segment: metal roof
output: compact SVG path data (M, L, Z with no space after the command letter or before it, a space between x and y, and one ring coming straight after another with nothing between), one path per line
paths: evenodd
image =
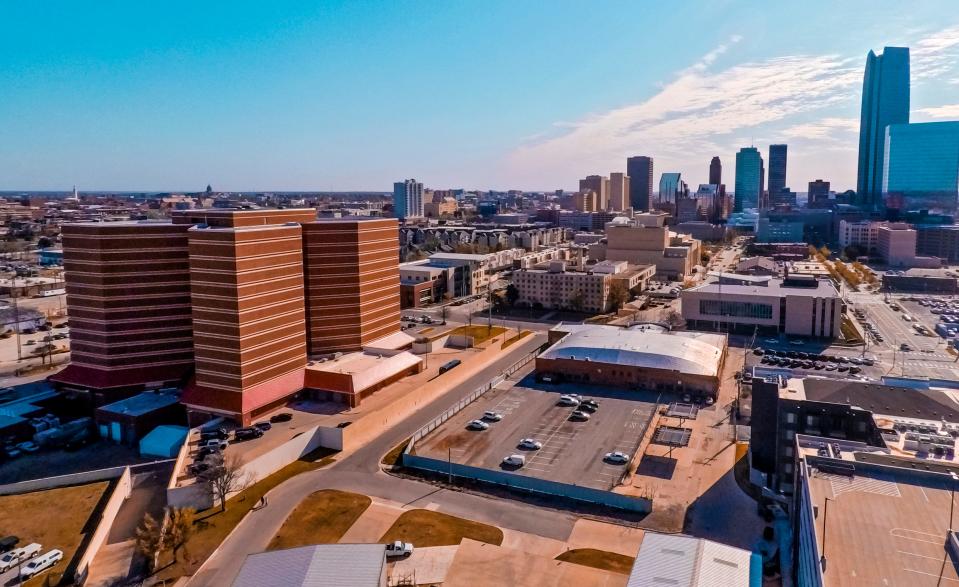
M383 583L386 562L384 544L330 544L300 547L248 555L237 577L233 583L233 587L325 587L335 585L339 587L380 587Z
M613 326L591 325L563 325L561 329L571 332L542 354L541 358L591 361L600 363L635 366L697 375L716 376L726 340L724 335L692 332L667 332L660 329L626 329Z
M681 535L670 535L646 532L626 587L656 587L660 586L683 587L749 587L752 552L707 540Z

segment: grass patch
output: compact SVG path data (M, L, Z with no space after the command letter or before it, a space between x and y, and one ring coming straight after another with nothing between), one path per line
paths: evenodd
M456 335L471 336L474 340L474 345L478 345L494 337L506 332L505 328L497 326L490 327L486 325L475 325L471 326L465 325L454 329L447 333L451 336Z
M848 317L844 315L841 320L841 333L846 342L854 344L863 344L864 342L862 338Z
M380 541L385 543L400 540L413 543L417 547L457 545L465 538L492 544L499 545L503 542L503 534L501 530L493 526L424 509L417 509L404 512L383 536Z
M20 547L35 542L43 545L43 553L55 548L63 551L65 557L50 571L44 572L23 584L30 586L36 586L44 584L56 585L74 557L87 532L94 529L85 527L111 482L105 481L95 483L37 491L21 494L0 496L0 536L15 535L21 538Z
M502 343L501 349L505 349L514 343L520 340L532 332L525 330L520 332L517 336L509 338Z
M620 574L629 575L633 566L634 558L620 554L611 552L588 548L568 550L556 557L556 560L587 566Z
M204 562L260 499L264 495L276 486L297 475L326 466L334 460L332 456L335 452L329 449L319 448L303 456L299 459L242 491L227 501L227 511L220 513L218 505L197 515L195 532L186 545L188 556L163 566L168 561L160 560L160 566L153 576L158 580L174 580L180 577L194 574Z
M268 546L268 550L290 548L315 544L331 544L337 542L371 504L371 499L364 495L336 490L320 490L306 497L294 510L283 524Z
M411 437L409 437L389 451L381 460L381 464L391 466L395 466L400 464L400 459L401 455L411 441Z

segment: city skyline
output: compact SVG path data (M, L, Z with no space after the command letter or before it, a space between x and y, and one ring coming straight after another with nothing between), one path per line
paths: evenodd
M226 191L388 191L396 178L414 176L435 188L574 190L579 177L624 170L624 158L641 152L654 158L658 169L682 172L692 185L706 182L710 157L731 161L739 147L790 144L790 183L800 187L821 176L838 191L854 188L864 56L889 45L912 48L912 121L919 122L959 118L955 89L959 84L959 22L942 22L948 3L929 2L907 10L861 3L827 9L823 2L801 10L820 14L814 23L799 17L799 8L780 7L760 15L752 2L717 7L627 7L559 5L550 12L526 13L504 4L445 7L381 7L373 20L361 5L328 4L320 8L241 8L230 14L206 6L156 15L142 8L78 7L56 3L45 13L25 5L12 8L9 21L19 23L0 42L0 81L7 90L0 112L0 157L5 163L0 188L7 190L67 190L75 184L89 190L196 191L209 183ZM625 29L646 23L662 30L705 28L708 34L691 36L664 56L657 53L658 35L609 34L617 41L595 52L563 47L553 32L564 26L597 21ZM774 32L774 22L795 22L788 39ZM622 75L622 55L634 55L630 76ZM401 79L419 91L401 93ZM618 84L598 83L617 72ZM170 34L184 29L202 31L196 35ZM46 35L33 35L42 22Z

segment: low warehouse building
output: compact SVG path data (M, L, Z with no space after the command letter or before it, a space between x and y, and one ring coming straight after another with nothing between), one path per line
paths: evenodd
M560 325L550 331L550 341L555 343L536 359L536 371L541 376L559 376L568 381L678 392L715 398L718 393L721 373L727 350L727 336L720 334L693 332L671 332L659 326L642 325L628 328L600 325Z

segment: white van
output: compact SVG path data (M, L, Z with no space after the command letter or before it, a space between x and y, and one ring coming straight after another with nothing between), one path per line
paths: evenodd
M0 572L5 572L14 567L19 563L24 562L38 555L43 547L39 544L35 543L31 543L23 547L14 549L0 556Z
M54 549L32 560L21 568L20 575L21 579L29 578L43 571L52 567L63 558L63 551Z

